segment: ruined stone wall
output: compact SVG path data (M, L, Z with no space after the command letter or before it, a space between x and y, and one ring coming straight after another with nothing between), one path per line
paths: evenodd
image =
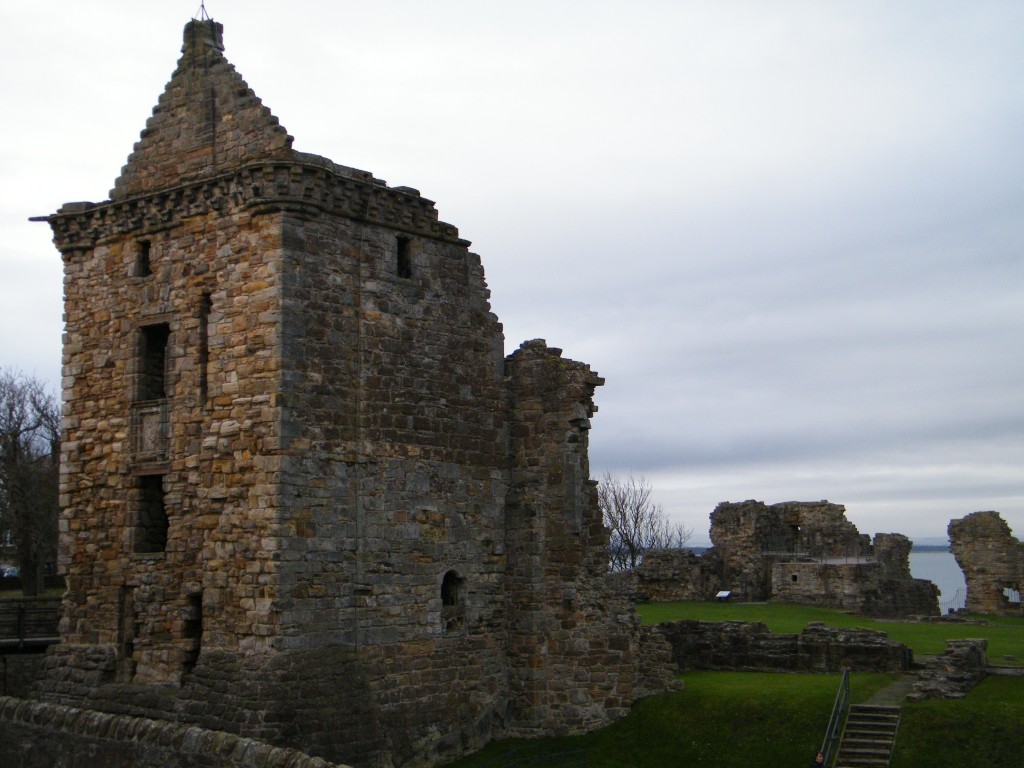
M612 580L619 592L635 600L709 600L722 590L729 590L735 599L776 601L848 609L875 616L934 615L938 613L937 589L931 582L913 579L908 565L912 541L900 534L877 534L873 543L845 519L844 507L826 502L790 502L773 505L751 501L719 504L711 515L711 535L714 546L700 556L684 550L650 551L638 567Z
M675 662L681 670L704 669L758 671L788 671L831 673L843 670L882 672L906 672L912 661L912 651L904 645L889 639L883 632L861 629L834 629L819 623L811 623L799 634L774 634L761 622L709 622L686 620L659 624L656 628L671 644Z
M723 577L721 563L714 550L701 555L685 549L665 549L646 552L640 565L629 573L636 585L630 587L634 601L700 601L712 599L720 591L728 588Z
M1013 537L1010 528L996 511L981 511L951 521L948 527L951 549L965 577L967 592L966 607L969 612L1018 615L1024 613L1024 607L1021 602L1012 603L1004 590L1014 590L1019 595L1024 585L1024 544Z
M896 617L912 615L938 615L938 588L931 581L916 579L891 577L892 568L878 561L866 562L796 562L776 563L772 568L772 600L776 602L839 608L877 617Z
M419 195L372 186L361 190L369 209L392 205L399 230L366 221L290 219L285 226L285 348L290 442L282 486L283 519L281 552L282 634L274 649L306 659L318 647L340 645L353 650L365 676L382 745L397 756L427 752L448 756L481 746L504 723L507 693L504 651L505 495L508 487L506 410L501 327L489 309L481 262L457 237L438 238L417 220L422 208ZM304 712L305 731L318 722L324 733L337 733L337 703L324 699L322 712ZM324 557L323 541L336 542L334 556ZM354 721L355 732L364 735L370 730Z
M508 359L512 407L511 412L512 480L506 512L509 532L509 668L511 692L511 734L527 736L579 732L624 714L640 692L639 621L627 601L616 598L606 586L604 551L607 539L596 497L596 483L589 479L587 447L594 388L603 382L586 365L561 358L560 352L539 340L526 343Z
M988 676L987 640L982 638L947 641L947 647L943 653L926 659L917 675L912 691L906 698L911 701L918 701L926 699L961 699Z
M883 579L899 580L912 579L909 557L914 544L907 536L896 533L877 533L872 543L871 552L875 560L881 566Z
M714 549L723 564L723 577L728 586L741 600L768 600L771 593L771 569L774 562L789 561L803 557L852 557L866 555L870 549L870 540L845 518L845 506L825 502L790 502L768 505L758 501L750 500L738 503L721 502L711 514L710 536Z

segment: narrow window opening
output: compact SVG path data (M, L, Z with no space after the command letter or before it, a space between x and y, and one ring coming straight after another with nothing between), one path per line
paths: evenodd
M796 574L792 574L791 577L791 581L795 583L796 582L798 581L798 575Z
M140 240L138 243L136 266L136 274L141 277L146 277L152 275L151 254L152 249L150 240Z
M456 571L452 570L445 573L441 586L442 617L444 622L446 632L455 630L462 626L465 615L464 579L459 577Z
M209 351L209 320L212 309L212 301L210 293L204 293L201 299L199 314L199 348L198 353L199 375L199 395L200 405L205 405L208 397L208 373Z
M164 398L168 396L166 371L168 346L170 331L168 323L142 327L139 399L144 401Z
M135 552L140 553L165 552L167 543L168 520L164 501L163 475L148 475L139 477L140 502L138 515L137 534L135 542Z
M188 595L188 602L183 630L183 638L186 642L186 646L183 670L187 675L193 671L200 655L203 630L203 610L202 593Z
M129 682L133 679L135 671L135 663L134 659L135 641L138 630L138 617L135 609L134 596L134 589L127 586L121 586L121 593L119 623L120 647L120 657L118 662L117 677L121 682Z
M408 237L398 236L397 241L396 273L398 277L405 278L412 278L412 246L412 239Z
M462 592L464 580L458 576L457 572L453 571L449 571L444 575L441 587L442 606L447 607L455 607L461 605L462 601Z

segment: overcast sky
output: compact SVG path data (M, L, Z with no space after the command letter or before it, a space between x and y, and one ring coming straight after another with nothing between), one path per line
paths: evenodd
M987 1L680 2L571 2L208 0L209 15L225 25L226 56L295 138L294 147L420 190L480 253L510 353L525 339L542 338L605 376L591 435L592 474L644 475L664 509L706 541L709 513L720 500L828 500L842 504L862 533L900 531L919 541L944 536L949 520L979 510L999 510L1020 539L1024 534L1024 67L1024 3ZM46 225L26 221L73 200L105 200L180 56L182 28L199 10L199 0L3 3L0 229L0 365L59 382L62 268Z

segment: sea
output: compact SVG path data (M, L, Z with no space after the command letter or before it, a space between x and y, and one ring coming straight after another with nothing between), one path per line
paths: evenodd
M924 550L912 550L908 558L912 577L933 581L940 590L939 602L943 614L963 608L966 601L966 584L964 576L952 553L948 551Z

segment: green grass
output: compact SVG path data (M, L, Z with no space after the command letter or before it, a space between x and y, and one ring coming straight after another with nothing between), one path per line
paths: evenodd
M497 759L512 747L524 758L579 749L585 750L588 768L647 768L695 765L719 768L754 766L761 768L788 768L809 763L824 736L841 676L759 673L697 672L685 675L685 690L640 700L628 716L599 731L581 736L531 741L516 740L497 743L475 755L451 765L458 768L479 768L500 765ZM855 700L863 700L892 681L894 676L882 674L857 674L852 676Z
M1024 617L982 616L987 625L912 622L872 619L835 610L805 606L777 604L668 602L637 605L637 611L645 624L688 619L711 621L761 621L774 633L799 633L810 621L821 621L832 627L842 628L857 627L883 631L892 639L905 644L917 655L937 655L945 650L947 640L982 637L988 640L989 661L1014 665L1024 665ZM1007 656L1012 656L1014 660L1003 660Z
M840 678L836 675L748 673L700 671L684 674L685 690L640 700L628 716L600 730L583 736L494 743L479 753L451 765L455 768L497 768L505 764L499 758L512 748L519 750L520 766L530 766L530 756L542 757L579 749L585 751L588 768L674 768L681 765L714 768L787 768L808 765L824 734ZM960 768L1018 764L1024 742L1024 677L989 677L963 699L926 701L905 704L891 768ZM680 619L762 621L774 632L799 632L811 621L822 621L831 626L879 629L925 656L942 652L948 638L983 637L989 640L989 659L1002 662L1002 655L1012 655L1024 663L1024 618L986 616L987 626L873 620L827 609L785 605L712 603L663 603L637 606L645 624ZM850 677L854 702L865 701L895 678L884 674L855 674Z
M1021 751L1024 746L1024 678L989 677L962 700L930 700L904 706L891 768L963 768L973 766L1009 766L1021 764Z

